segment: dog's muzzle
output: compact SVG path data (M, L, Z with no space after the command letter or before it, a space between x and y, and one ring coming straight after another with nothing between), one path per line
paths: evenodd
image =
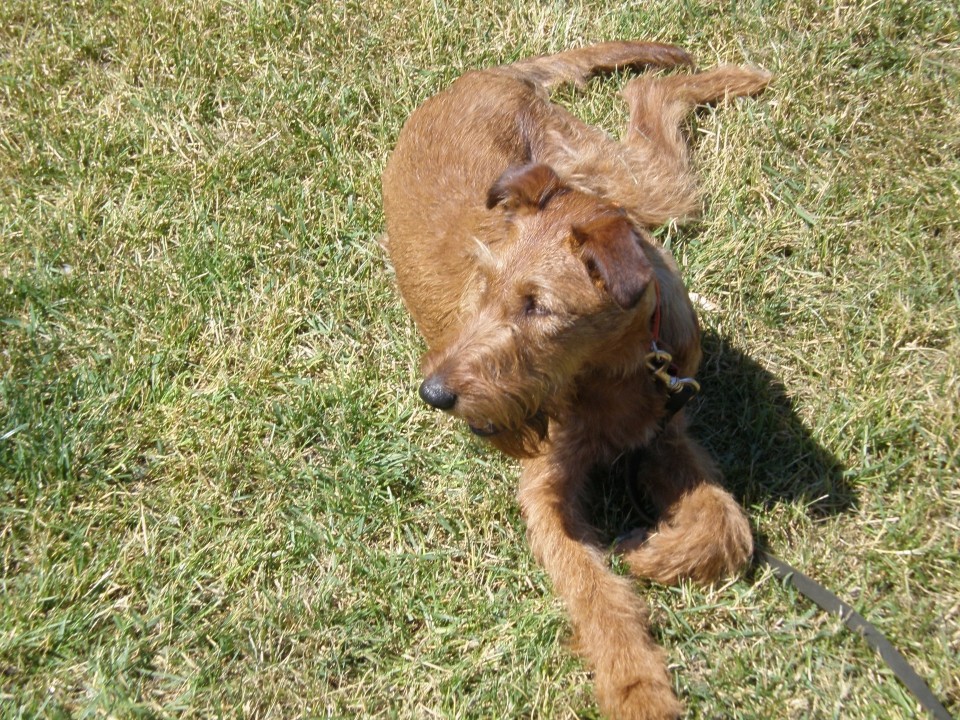
M419 394L422 400L433 408L446 411L451 409L457 404L457 395L445 383L442 377L437 375L431 375L422 382L419 388ZM471 432L480 437L489 437L497 434L498 430L492 423L488 423L484 426L469 425Z

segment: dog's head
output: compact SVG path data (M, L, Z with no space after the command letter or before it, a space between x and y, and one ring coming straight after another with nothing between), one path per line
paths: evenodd
M508 454L516 456L535 454L548 429L548 420L576 401L576 378L588 372L630 373L638 368L649 346L650 318L656 301L652 289L654 271L642 233L616 205L566 186L551 168L540 163L510 168L490 187L486 202L489 215L476 251L474 281L465 287L457 333L441 347L434 347L424 360L425 378L419 392L425 402L464 419L474 431Z

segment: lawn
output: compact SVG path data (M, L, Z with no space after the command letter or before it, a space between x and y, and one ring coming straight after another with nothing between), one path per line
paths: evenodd
M605 39L644 38L681 44L707 65L752 62L777 75L766 94L699 112L689 126L706 200L700 220L661 231L700 301L707 353L693 426L750 512L760 545L831 587L891 638L954 714L960 714L960 31L957 8L938 0L679 2L358 2L114 0L3 0L0 20L0 717L181 717L598 718L585 668L565 649L569 626L546 578L529 556L515 499L517 467L421 404L416 395L421 342L400 303L378 241L383 225L378 178L405 116L467 69ZM744 578L713 589L642 587L690 718L920 718L916 703L861 640L759 567ZM582 116L617 134L623 121L619 76L559 97Z

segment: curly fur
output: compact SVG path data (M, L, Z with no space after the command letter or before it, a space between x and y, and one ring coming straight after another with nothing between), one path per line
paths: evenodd
M694 105L761 91L771 76L753 68L723 67L705 72L636 77L624 89L630 117L623 141L616 141L549 101L546 90L563 83L582 83L592 74L624 67L693 65L680 48L653 43L613 42L469 73L419 108L407 121L384 173L383 188L389 252L403 299L428 344L421 397L461 419L500 450L524 460L519 496L533 554L549 574L571 617L578 650L593 671L599 706L610 719L675 718L681 712L661 651L650 637L648 612L627 578L612 574L580 504L593 470L628 452L643 456L635 483L653 499L662 514L657 526L626 538L618 549L634 575L671 584L687 577L707 583L739 571L753 553L750 528L742 509L720 485L715 464L687 434L683 413L667 418L665 393L646 368L655 311L661 317L658 344L672 354L679 374L693 376L700 361L698 322L672 258L652 237L652 228L696 213L697 191L679 124Z

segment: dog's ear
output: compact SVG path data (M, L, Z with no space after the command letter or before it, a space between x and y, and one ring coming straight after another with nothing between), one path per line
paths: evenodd
M618 214L607 214L583 224L572 226L572 246L582 259L591 278L608 293L621 308L630 309L638 303L654 275L653 267L642 248L636 233L624 215Z
M553 169L544 164L534 163L525 165L510 167L495 181L488 192L486 203L487 208L491 209L500 204L512 209L527 207L542 209L553 195L562 188L562 183Z

